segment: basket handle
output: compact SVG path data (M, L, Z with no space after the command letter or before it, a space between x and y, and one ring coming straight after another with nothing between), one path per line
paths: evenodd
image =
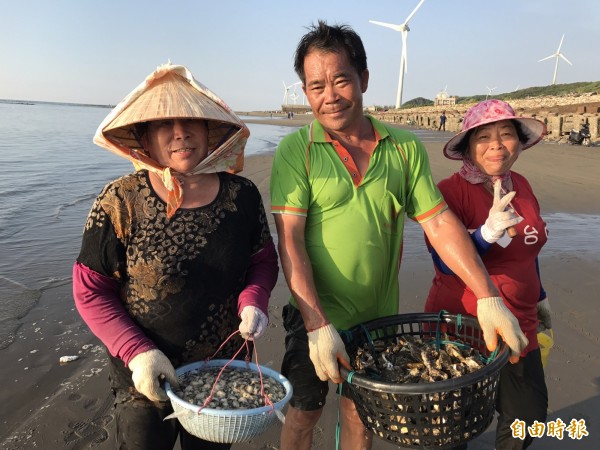
M207 406L210 402L212 400L215 389L218 382L226 368L231 364L244 348L248 349L245 359L246 363L252 360L248 356L248 351L249 347L248 343L248 339L244 339L244 341L240 347L227 363L222 367L217 376L209 394L209 395L202 405L198 408L198 414L200 414L201 410ZM258 359L258 354L256 342L254 342L253 351L255 357L255 361L259 375L261 387L261 391L260 393L263 398L265 406L271 406L271 414L274 410L274 405L265 391L262 371ZM238 329L231 334L225 340L213 355L205 361L212 360L230 339L237 334L241 334Z
M440 347L441 339L440 335L441 331L440 332L440 327L442 320L442 318L444 314L448 314L448 311L442 309L438 313L436 327L436 334L435 345L436 351L440 352ZM458 313L457 318L457 325L459 330L462 325L462 315Z
M231 339L237 334L241 334L239 330L236 330L227 337L221 344L218 349L214 352L212 356L208 358L206 358L206 362L214 358L223 348L227 342ZM247 350L245 360L248 361L250 360L249 356L249 349L248 340L244 338L244 341L242 345L234 355L234 357L229 361L233 361L235 358L241 351L245 346Z

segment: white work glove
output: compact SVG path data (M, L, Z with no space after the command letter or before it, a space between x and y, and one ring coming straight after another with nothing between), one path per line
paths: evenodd
M491 244L497 242L504 234L506 229L521 222L523 218L516 215L512 209L507 211L505 210L515 195L516 191L511 191L503 197L501 195L501 180L496 180L494 187L494 197L493 204L489 212L488 218L481 228L481 233L484 240Z
M136 390L152 401L168 401L168 397L165 391L160 386L160 380L164 377L172 386L178 386L179 382L174 367L161 350L153 349L136 355L129 363L129 368L132 372L132 378Z
M243 338L251 340L260 338L264 333L268 324L268 318L259 308L250 305L244 307L240 315L241 318L241 322L239 326L239 330Z
M315 330L308 332L309 356L315 368L317 376L323 381L330 379L336 383L340 383L344 380L340 377L339 370L338 361L349 370L351 370L349 362L350 359L346 351L344 344L335 328L331 323Z
M488 350L491 351L495 350L497 346L497 335L500 335L511 350L510 362L517 362L521 353L528 344L528 340L520 328L518 321L515 317L505 305L501 297L486 297L477 300L477 318L483 332L485 342Z
M552 313L549 302L547 297L541 301L540 300L537 304L538 331L541 332L548 329L552 329L552 322L551 317Z

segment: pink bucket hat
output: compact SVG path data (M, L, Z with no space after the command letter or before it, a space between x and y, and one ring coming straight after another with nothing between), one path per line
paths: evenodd
M469 109L465 114L462 124L461 131L449 140L444 147L443 152L447 158L455 160L463 160L463 155L456 149L469 131L482 125L504 120L515 120L521 125L521 129L527 138L527 140L523 145L523 150L528 148L538 143L546 133L546 125L542 122L536 119L516 116L512 107L507 103L503 101L495 99L491 99L480 102Z

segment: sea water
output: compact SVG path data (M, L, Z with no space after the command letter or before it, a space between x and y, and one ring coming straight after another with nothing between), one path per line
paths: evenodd
M92 143L92 138L98 126L111 110L101 107L40 103L31 104L0 102L0 349L9 345L22 317L35 305L44 290L70 283L72 266L79 252L84 222L95 198L107 183L133 170L131 163ZM279 140L294 129L290 127L248 124L252 134L246 148L246 154L250 155L274 151Z
M83 227L90 208L96 196L108 182L132 171L131 163L93 144L92 138L98 125L109 112L108 108L44 103L20 104L0 102L0 350L11 343L20 320L36 303L44 291L57 286L70 284L72 265L79 252ZM545 254L570 252L593 258L598 258L599 241L589 237L600 235L600 221L597 216L569 214L552 214L543 216L549 225L551 239L544 249ZM261 124L249 124L251 135L246 148L247 155L273 152L281 138L292 131L291 127ZM422 257L424 250L422 229L407 219L405 234L404 262L408 265L411 258ZM424 142L447 140L447 135L414 130Z

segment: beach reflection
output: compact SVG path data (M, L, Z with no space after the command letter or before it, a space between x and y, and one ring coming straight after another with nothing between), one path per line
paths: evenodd
M600 259L600 242L596 237L600 235L600 216L596 215L582 214L558 213L543 215L548 225L549 233L549 238L547 243L542 250L542 255L567 253L577 255L583 258L588 258L596 260Z

